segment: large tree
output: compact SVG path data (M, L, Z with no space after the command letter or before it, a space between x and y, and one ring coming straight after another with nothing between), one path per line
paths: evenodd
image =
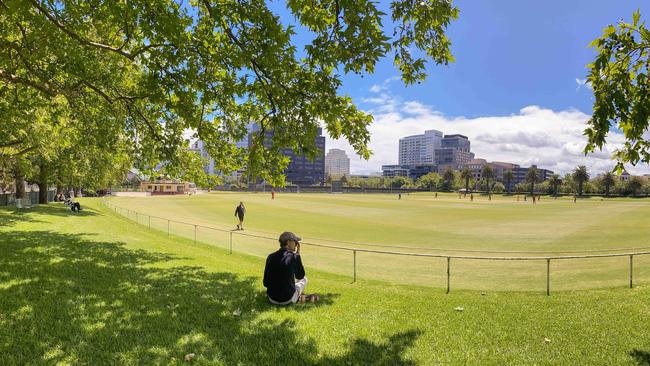
M139 168L150 170L162 162L182 168L181 151L187 146L183 135L188 131L204 141L219 170L226 173L243 168L275 185L283 184L283 172L289 160L281 153L281 148L291 148L297 153L312 157L318 152L313 140L321 124L332 138L345 137L361 157L370 157L368 125L373 121L371 116L357 109L351 99L340 92L343 75L348 73L367 74L373 72L378 61L391 54L405 84L412 84L424 80L427 59L441 65L453 60L445 29L459 13L450 1L428 0L419 1L393 0L391 4L391 27L382 27L383 14L374 2L364 0L352 2L336 0L323 1L289 0L286 5L290 13L308 34L297 36L294 27L284 23L265 0L204 0L188 2L171 0L85 1L26 0L0 2L0 98L19 89L39 96L38 100L64 99L70 109L82 114L89 108L102 107L114 118L93 130L98 133L124 136L133 146L132 154ZM257 123L261 130L254 135L248 149L238 148L236 142L246 138L249 123ZM0 148L24 142L27 136L0 142ZM77 118L83 124L93 124L92 118ZM271 144L264 143L270 132Z
M638 191L643 187L644 181L642 177L636 176L632 176L628 181L626 185L627 186L626 188L631 192L633 197L636 197Z
M460 175L461 179L463 179L465 183L465 195L469 190L469 185L470 181L473 177L472 171L466 166L461 170Z
M607 135L612 127L623 131L625 142L615 154L620 172L624 163L636 164L640 162L650 163L650 140L648 132L650 117L650 84L649 80L650 64L650 31L642 20L639 10L632 15L632 23L621 21L616 25L610 25L605 28L602 35L590 44L599 53L593 63L589 64L590 71L588 81L594 93L594 104L592 116L588 122L585 134L588 138L588 143L585 148L585 153L593 152L597 148L602 149L606 141Z
M482 169L481 175L483 180L486 182L486 190L489 197L491 194L491 182L496 176L495 171L490 164L486 164Z
M615 186L616 182L616 178L614 174L611 172L605 172L601 177L600 176L599 183L604 189L606 197L607 196L609 196L610 190L612 186Z
M587 169L586 166L582 165L577 167L574 171L572 175L574 182L576 182L578 186L577 193L580 197L583 193L583 188L585 183L588 182L590 177Z
M505 170L503 174L503 179L504 179L507 192L509 195L511 192L511 184L514 178L514 173L511 171L513 170L507 169L509 170Z
M548 182L549 180L549 185L552 187L554 196L556 196L557 197L559 189L562 183L562 181L559 175L558 174L554 174L549 177Z
M525 177L526 182L530 183L530 192L531 196L534 195L536 181L537 182L540 178L539 170L534 166L531 166L528 170Z
M449 191L453 190L453 188L455 177L455 173L453 169L451 167L447 166L444 170L442 175L443 183L443 189L447 191Z
M440 175L434 172L432 172L418 178L417 182L417 186L421 188L426 188L432 191L436 188L437 188L439 184L441 179Z

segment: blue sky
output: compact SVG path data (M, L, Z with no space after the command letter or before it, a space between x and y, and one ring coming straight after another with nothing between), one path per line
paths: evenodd
M391 56L381 61L374 75L345 75L342 91L350 95L357 104L376 118L371 128L373 157L367 162L353 156L353 151L345 141L328 140L328 148L344 148L351 157L353 173L367 173L379 171L382 164L396 164L399 137L422 132L426 129L437 129L447 133L462 133L469 136L476 156L492 161L507 161L525 165L536 164L563 174L584 163L595 172L609 169L615 164L608 158L622 140L621 134L611 134L611 144L602 152L586 157L581 153L585 143L582 132L592 110L592 92L582 83L588 71L586 65L594 59L596 52L587 45L602 33L604 27L621 19L629 21L636 8L641 10L643 20L650 22L650 0L455 0L454 5L460 9L459 18L449 26L448 32L456 62L447 66L428 65L429 79L421 84L405 87L398 78ZM287 24L295 21L283 7L285 3L276 1L272 6ZM633 173L650 174L650 167L644 165L628 168ZM379 6L389 13L389 1L381 1ZM298 44L308 36L298 28Z
M595 51L587 46L592 40L600 35L603 28L622 18L630 21L633 10L640 9L646 20L650 14L650 0L542 0L459 0L453 2L460 10L459 19L451 24L448 34L453 43L452 50L457 62L448 66L428 65L429 79L420 85L405 87L400 83L391 83L390 91L407 99L415 99L449 116L475 117L489 115L505 115L518 112L522 107L532 104L556 110L574 108L590 114L592 104L590 91L586 88L579 88L576 79L585 79L587 72L586 65L594 59ZM384 59L374 75L362 78L350 76L345 78L345 91L356 99L364 97L371 86L398 74L392 64L392 59Z

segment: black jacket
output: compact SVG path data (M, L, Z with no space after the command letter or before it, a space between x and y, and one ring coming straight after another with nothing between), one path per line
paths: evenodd
M238 205L236 208L235 212L235 216L238 216L239 218L243 218L245 213L245 209L244 206Z
M267 295L276 302L285 302L291 299L295 291L295 281L304 278L305 274L304 268L301 259L300 255L291 251L286 248L280 248L279 250L271 254L267 257L263 283L267 290Z

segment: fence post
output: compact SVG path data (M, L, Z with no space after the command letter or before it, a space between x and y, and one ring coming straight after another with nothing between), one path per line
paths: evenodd
M356 281L356 257L357 251L355 250L353 250L353 283L357 282Z
M167 234L169 238L170 232L170 221L171 220L167 219Z
M630 257L630 285L629 283L630 288L633 288L633 254L631 254Z
M196 244L197 229L197 225L194 225L194 243Z
M229 254L232 254L233 235L233 233L234 232L230 231L229 249Z
M447 293L446 291L447 295L450 291L450 261L451 257L447 257Z
M135 214L136 220L135 220L138 225L139 223L138 217L138 213L136 210Z
M151 229L151 216L148 215L148 228Z
M549 258L547 258L547 296L550 296L550 263L551 259Z

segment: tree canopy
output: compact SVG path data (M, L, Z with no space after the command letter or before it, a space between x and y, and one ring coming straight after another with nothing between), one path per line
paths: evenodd
M591 43L598 53L594 62L589 65L590 70L588 81L594 92L594 101L593 114L584 133L589 138L584 153L594 152L596 148L601 149L606 142L608 132L613 128L621 130L625 138L625 144L614 154L618 162L617 168L622 171L624 163L636 164L640 162L650 163L650 135L648 129L650 118L650 83L647 75L650 70L650 31L641 19L640 11L636 11L632 17L632 23L621 21L616 25L609 25L603 31L603 35Z
M123 2L52 0L0 1L0 108L10 109L9 136L0 143L3 156L16 156L38 148L44 142L39 136L58 125L57 109L68 116L68 130L84 131L84 138L104 144L109 152L121 139L138 168L147 171L163 162L172 170L182 170L191 163L181 151L187 147L186 135L203 140L218 169L226 173L242 168L276 185L283 185L282 173L288 162L280 150L288 147L300 154L312 157L318 152L313 140L321 124L332 138L345 137L361 157L370 157L368 127L373 118L357 108L351 98L341 93L342 75L349 73L372 73L380 59L391 55L406 85L426 79L426 60L443 65L453 60L445 30L459 11L447 0L391 1L391 15L383 14L374 2L329 0L318 1L288 0L285 6L308 35L306 44L299 46L294 26L283 23L265 0L205 0L186 2L178 0L132 0ZM261 126L246 150L235 144L246 137L250 122ZM48 112L38 133L32 134L30 123L40 109ZM267 132L272 132L272 145L263 144ZM391 27L382 26L387 19Z

